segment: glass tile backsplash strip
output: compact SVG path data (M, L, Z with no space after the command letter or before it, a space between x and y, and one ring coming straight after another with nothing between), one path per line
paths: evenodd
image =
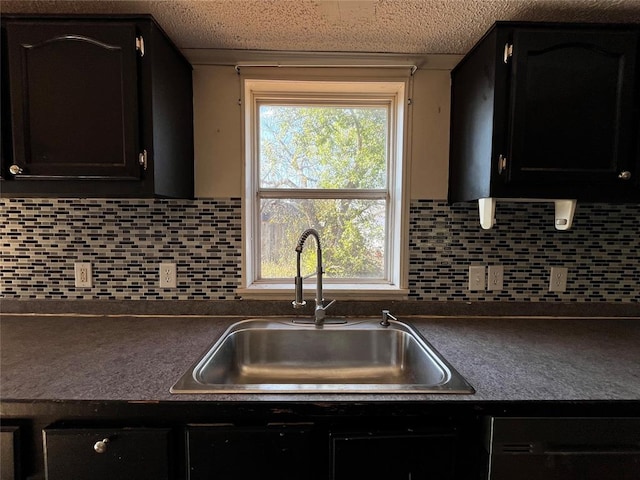
M240 198L185 200L149 199L22 199L0 199L1 277L0 298L10 299L229 300L238 298L235 291L241 280L242 208ZM409 264L410 299L436 301L452 300L509 301L640 302L640 205L578 204L573 228L563 233L553 228L553 205L549 203L498 203L495 228L485 231L480 228L476 203L451 206L442 201L413 200L410 207ZM499 291L469 292L468 287L468 269L470 265L503 265L505 286ZM161 262L177 263L178 289L159 289L158 268ZM548 293L550 266L563 266L568 268L567 290L561 293ZM93 288L75 288L73 262L92 262Z

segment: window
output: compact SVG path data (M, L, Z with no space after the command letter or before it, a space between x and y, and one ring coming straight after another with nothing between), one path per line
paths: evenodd
M319 231L322 247L325 291L356 292L350 296L375 295L378 299L383 291L404 295L402 260L404 205L403 195L405 81L317 81L244 79L245 129L245 203L244 207L246 252L244 297L249 291L280 292L293 289L292 280L296 273L296 244L302 232L309 227ZM306 243L302 256L303 276L314 273L316 266L316 245L311 237Z

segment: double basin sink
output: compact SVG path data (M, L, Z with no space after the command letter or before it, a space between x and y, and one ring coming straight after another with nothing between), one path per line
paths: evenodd
M174 394L189 393L447 393L474 394L473 387L415 330L408 323L392 320L385 324L373 319L330 319L320 327L291 320L255 319L240 321L230 326L220 338L178 381L170 390Z

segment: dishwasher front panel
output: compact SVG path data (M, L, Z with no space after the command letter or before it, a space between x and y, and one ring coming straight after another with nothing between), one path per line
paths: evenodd
M486 423L485 449L488 455L487 480L640 480L640 418L528 417L488 417Z

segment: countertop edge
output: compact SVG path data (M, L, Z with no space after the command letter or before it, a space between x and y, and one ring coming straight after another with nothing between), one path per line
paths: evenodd
M603 318L607 317L626 318L640 318L640 302L615 303L611 302L530 302L459 301L339 301L331 309L331 315L340 316L378 316L383 309L391 310L394 315L445 316L474 316L507 317L522 316L525 311L527 317L559 317L576 318L580 317ZM175 300L27 300L1 299L0 304L0 314L77 314L100 315L187 315L208 316L212 315L229 316L313 316L313 305L294 311L288 301L231 300L215 301L195 300L191 301Z

